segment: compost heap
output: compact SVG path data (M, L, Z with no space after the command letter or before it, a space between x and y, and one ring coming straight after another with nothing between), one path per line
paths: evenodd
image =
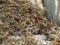
M47 11L45 10L47 9L41 10L40 8L40 12L38 11L39 9L37 9L31 6L29 1L20 1L6 0L8 1L1 0L0 3L0 45L20 45L18 44L23 45L58 45L60 42L59 37L59 33L58 33L60 29L58 27L54 22L48 20L46 16ZM44 13L41 12L45 11L44 12Z

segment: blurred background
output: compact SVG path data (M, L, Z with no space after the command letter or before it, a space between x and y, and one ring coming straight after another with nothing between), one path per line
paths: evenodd
M45 5L48 9L48 11L47 15L48 19L53 21L56 22L60 27L60 3L59 5L60 1L60 0L42 0L44 4L44 7Z

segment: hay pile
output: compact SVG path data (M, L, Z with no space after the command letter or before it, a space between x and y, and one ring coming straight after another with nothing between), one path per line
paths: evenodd
M38 45L37 40L34 40L36 39L32 36L36 35L40 35L38 34L46 36L46 39L49 40L55 40L55 37L54 35L58 34L56 33L58 32L56 32L58 28L56 27L58 27L55 23L48 20L46 16L46 10L42 10L44 11L42 15L42 11L41 9L39 13L38 9L31 6L29 1L20 1L8 0L6 1L2 0L4 1L1 0L0 3L1 1L0 6L0 43L4 43L0 45L2 45L6 44L7 45L19 45L17 44L24 45ZM55 34L51 37L50 34ZM41 42L40 45L43 45ZM15 36L15 40L14 38ZM54 39L51 39L52 38Z

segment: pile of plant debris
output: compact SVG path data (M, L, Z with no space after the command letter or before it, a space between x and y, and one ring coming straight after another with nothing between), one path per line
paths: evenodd
M59 34L58 31L60 30L56 24L54 23L56 22L49 21L46 16L46 12L47 13L45 8L42 12L42 10L41 8L39 13L38 9L31 6L29 1L18 1L14 0L16 1L12 0L6 0L8 1L1 0L0 3L1 1L0 6L0 44L3 45L20 45L18 44L23 45L48 45L46 42L47 40L50 44L49 45L58 45L60 42L59 38ZM42 38L38 37L41 36ZM43 37L45 39L42 39ZM37 35L37 39L36 37Z

